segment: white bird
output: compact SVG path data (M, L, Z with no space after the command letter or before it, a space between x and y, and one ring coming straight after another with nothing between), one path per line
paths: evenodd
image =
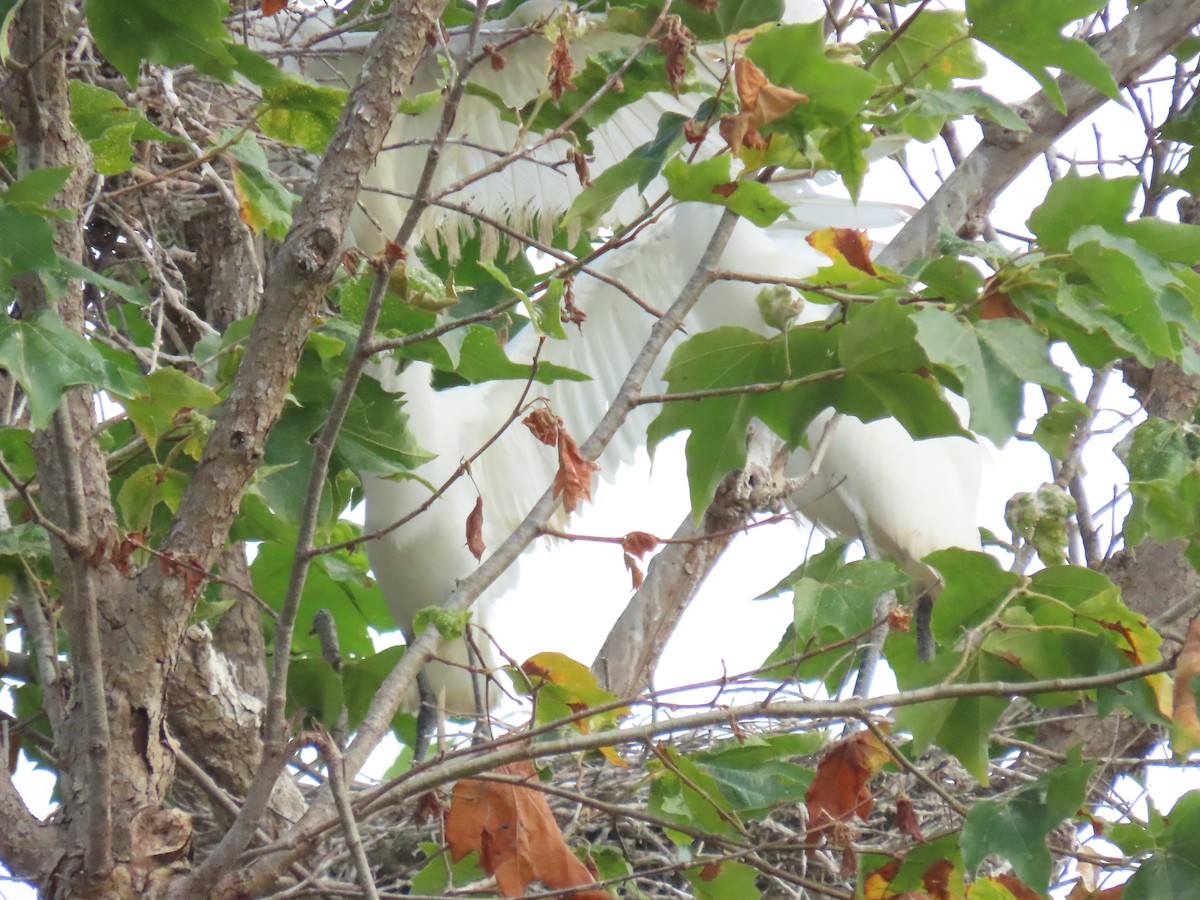
M834 434L819 476L794 502L805 515L834 532L854 537L864 525L882 548L910 566L930 551L949 546L979 547L976 519L980 455L973 443L960 437L914 441L894 419L866 424L845 416ZM484 541L494 548L510 533L549 484L556 467L555 455L519 426L507 429L472 466L472 479L461 478L419 518L366 545L374 572L399 626L409 633L418 610L441 603L476 564L464 542L464 524L480 492L484 499ZM653 319L613 286L582 274L575 282L576 301L588 317L581 334L547 344L541 358L588 372L593 381L537 386L533 396L545 395L572 435L587 435L611 403ZM525 385L503 381L434 392L427 364L411 364L401 373L380 373L384 386L403 394L414 434L437 457L418 473L439 485L461 462L493 436L515 408ZM721 261L723 269L802 278L825 260L801 239L809 230L830 225L894 224L895 208L823 197L807 187L796 196L792 213L800 222L761 229L741 220ZM716 207L688 204L663 217L634 241L605 256L597 268L616 275L655 309L669 306L694 269L719 213ZM490 175L449 199L521 228L552 223L578 193L578 183L549 164L563 160L566 144L560 140L540 150L537 156ZM440 104L421 116L399 116L377 164L366 177L365 213L355 225L355 239L367 250L393 234L406 208ZM466 97L434 187L445 188L533 138L504 122L487 102ZM653 136L659 116L687 101L649 94L595 131L596 173ZM550 42L534 37L507 49L504 70L479 69L475 77L516 107L543 89ZM721 281L707 289L687 326L693 332L727 324L765 330L754 301L755 285ZM428 499L428 489L415 480L385 481L364 475L367 532L389 525ZM452 713L469 713L477 703L466 671L433 665L430 675ZM610 474L642 443L651 412L644 408L633 415L600 462ZM459 232L475 226L454 212L435 209L422 224L423 239L441 238L452 255L457 252ZM512 31L555 4L534 0L491 29ZM478 601L474 619L487 627L490 602L511 585L514 569ZM631 193L616 203L609 222L628 221L643 202ZM796 20L817 19L826 9L820 0L803 0L790 10ZM530 328L508 350L513 359L529 359L533 348ZM577 53L620 40L597 32L573 44ZM467 662L465 647L450 645L441 654L460 666ZM432 89L437 68L430 62L414 90ZM808 470L808 457L800 450L792 460L792 472ZM350 52L337 63L342 71L354 70ZM809 437L816 440L826 416L815 421ZM814 319L821 311L811 305L805 315Z

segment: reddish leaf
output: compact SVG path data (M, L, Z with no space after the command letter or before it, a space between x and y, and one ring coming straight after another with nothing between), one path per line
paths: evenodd
M722 184L714 185L712 188L712 192L724 198L730 197L737 189L737 182L730 182Z
M565 429L560 427L558 438L558 451L559 467L553 483L553 494L556 498L561 496L564 508L569 513L573 513L582 501L591 501L591 475L600 468L596 463L583 459L575 441Z
M888 609L887 620L889 630L907 633L909 631L911 616L909 612L901 607L894 605Z
M709 862L700 870L700 879L706 882L710 882L719 877L721 869L721 862Z
M818 764L817 772L805 796L809 823L807 842L814 846L827 836L841 838L840 834L827 835L835 826L845 823L855 815L866 821L873 806L873 797L867 787L868 783L890 757L887 749L871 732L863 731L832 746Z
M484 519L482 496L478 496L475 504L466 521L466 543L469 550L478 562L487 548L482 536L482 530Z
M438 820L443 816L442 804L436 792L428 790L417 798L416 807L413 813L413 820L419 826Z
M288 0L262 0L260 7L261 11L264 16L273 16L287 8Z
M479 854L481 868L495 876L500 891L507 897L522 897L528 886L538 881L554 891L596 883L585 867L567 846L541 791L517 785L465 779L455 785L446 824L446 837L453 861L458 862L474 850ZM537 783L537 774L528 761L498 767L497 774L516 776L526 781ZM609 892L596 888L571 893L578 900L613 900Z
M567 90L574 90L576 85L570 80L575 68L568 43L565 36L560 35L552 52L549 63L549 90L554 101L558 102Z
M911 800L907 795L901 795L897 802L897 823L902 832L908 835L917 842L924 843L925 839L920 827L919 821Z

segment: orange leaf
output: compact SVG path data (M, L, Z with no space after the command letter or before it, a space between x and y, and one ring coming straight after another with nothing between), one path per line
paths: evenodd
M1200 719L1197 714L1196 694L1189 681L1200 672L1200 618L1193 618L1190 622L1184 644L1176 660L1173 696L1173 721L1177 729L1172 738L1172 749L1178 754L1200 746Z
M466 521L466 539L467 547L477 561L481 560L483 554L486 548L482 535L482 530L484 518L482 496L477 496L476 502Z
M541 791L523 786L463 778L454 788L445 831L452 858L456 863L473 851L478 852L481 867L496 878L499 889L507 897L523 897L528 886L538 881L554 891L596 883L587 869L568 848ZM525 781L537 782L536 771L528 761L499 766L496 773L518 777ZM597 888L570 893L576 900L614 900L607 891Z
M558 435L558 449L559 467L553 483L553 494L556 498L561 496L564 508L568 513L573 513L581 502L591 500L591 474L600 468L597 464L583 458L576 443L565 428L560 428Z
M951 896L950 889L950 876L953 871L953 865L948 859L940 859L932 864L922 875L922 881L927 893L932 900L950 900Z
M1026 885L1013 875L1006 873L997 876L996 880L1010 892L1016 900L1040 900L1041 895Z
M812 233L805 239L809 244L835 261L842 261L872 277L878 274L870 257L871 242L865 232L853 229L841 228L826 228Z
M805 796L809 823L807 839L808 844L817 844L831 829L855 816L865 821L873 806L873 797L867 787L868 783L889 758L889 751L871 732L863 731L832 746L818 764L816 774Z
M893 860L880 868L868 874L863 887L863 894L864 900L881 900L888 895L888 887L900 870L900 862Z
M273 16L285 9L288 4L288 0L262 0L260 7L261 11L264 16Z

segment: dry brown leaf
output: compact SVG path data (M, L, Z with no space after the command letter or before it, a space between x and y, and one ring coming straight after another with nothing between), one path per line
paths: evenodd
M740 58L734 62L734 71L741 110L737 114L721 116L720 133L735 154L744 146L754 149L764 149L766 144L758 129L787 115L797 104L807 101L807 96L786 87L772 84L760 68L747 58Z
M499 889L507 897L522 897L529 885L537 881L554 891L596 883L588 871L567 846L542 792L529 787L463 778L454 788L446 824L446 837L453 861L458 862L473 851L478 853L481 867L496 878ZM536 783L537 776L531 762L519 762L499 767L496 772ZM606 890L595 888L569 894L577 900L614 900Z
M865 821L873 808L873 797L868 789L868 783L889 758L889 751L870 731L863 731L832 746L819 762L815 776L805 796L809 823L807 843L815 846L826 836L839 837L828 833L855 816Z
M483 45L482 50L484 54L488 56L491 66L494 71L501 71L506 67L507 63L505 58L497 49L495 44L489 43Z
M1181 740L1173 739L1172 745L1175 752L1179 753L1200 745L1200 718L1197 713L1196 695L1190 683L1191 679L1200 673L1200 618L1193 618L1189 624L1185 641L1176 660L1173 691L1172 718L1177 730L1183 734L1190 743L1189 747L1180 747Z
M591 501L591 477L593 472L600 468L597 464L583 458L576 443L565 428L560 427L558 435L558 451L559 467L553 483L553 495L557 498L561 496L564 509L569 513L573 513L582 501Z
M529 413L522 422L540 442L552 447L556 446L558 442L558 432L562 425L561 421L548 407L538 407Z
M907 633L910 627L911 617L910 613L900 606L894 605L889 608L887 616L887 622L889 630Z
M930 900L951 900L950 877L954 869L953 864L947 859L940 859L932 864L922 875L922 880L925 890Z
M466 543L469 550L476 560L480 561L486 548L482 535L482 529L484 520L483 501L481 494L477 499L475 504L466 521Z
M567 153L568 159L574 166L579 183L583 187L591 186L592 182L590 175L590 170L587 157L585 153L579 150L573 149L568 149Z
M582 334L582 326L587 318L586 313L575 305L574 280L574 274L569 274L564 279L564 292L559 320L566 324L574 324Z
M552 99L557 103L567 90L574 90L576 86L571 79L574 69L574 63L567 40L564 35L560 35L551 54L549 65L549 89Z
M263 16L273 16L282 11L288 6L288 0L262 0L260 7Z
M872 277L878 274L871 259L870 252L872 243L864 231L844 228L825 228L812 233L805 239L809 244L835 261L842 261Z
M636 591L640 588L644 581L644 574L639 565L637 560L630 554L626 552L623 556L624 563L631 576L632 589Z
M693 33L684 25L679 16L667 16L665 33L658 40L657 49L665 55L665 72L673 93L677 95L686 77L688 59L696 44L696 39Z

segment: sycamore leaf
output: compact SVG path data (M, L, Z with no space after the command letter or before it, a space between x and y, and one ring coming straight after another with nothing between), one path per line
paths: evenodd
M1068 23L1093 13L1105 5L1105 0L1064 0L1048 5L1040 0L967 0L966 11L972 26L971 33L977 39L988 44L1031 74L1043 87L1060 112L1065 112L1065 105L1057 82L1048 67L1060 68L1095 87L1111 99L1119 99L1119 88L1110 70L1096 52L1083 39L1063 37L1063 32Z
M132 86L136 84L139 66L143 60L173 67L193 64L199 70L227 81L231 79L234 61L225 44L229 36L222 21L230 6L225 0L192 0L180 3L165 3L160 0L87 0L86 9L89 28L98 48Z
M824 755L818 765L816 774L805 796L809 822L806 842L813 845L821 844L826 836L835 833L837 825L846 823L855 816L866 822L872 810L874 799L868 787L870 781L890 758L890 752L871 731L863 731L832 746Z
M1045 890L1051 878L1052 863L1050 851L1046 844L1046 836L1065 819L1074 816L1085 801L1088 784L1095 762L1083 760L1077 746L1068 752L1066 762L1029 784L1002 799L976 801L969 811L963 827L961 840L964 862L971 872L989 855L995 854L1010 860L1014 874L1026 884Z
M478 854L480 867L496 878L499 889L507 897L522 897L530 884L539 881L553 891L593 884L595 880L567 846L542 792L530 787L464 778L454 788L446 824L446 837L453 861L457 863L473 852ZM536 784L538 775L530 762L519 762L499 767L496 773ZM577 900L612 900L612 895L598 887L571 893Z

